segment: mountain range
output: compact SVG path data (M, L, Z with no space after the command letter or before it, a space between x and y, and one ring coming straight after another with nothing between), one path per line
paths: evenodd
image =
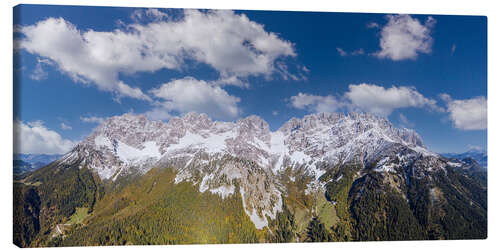
M468 158L470 158L477 162L481 167L487 168L487 163L488 159L486 150L476 149L472 149L468 151L463 153L449 153L441 154L444 156L448 158L450 158L457 159L462 161Z
M14 217L14 242L20 246L58 246L150 244L277 242L375 240L397 240L486 238L487 190L486 171L468 158L451 159L430 151L415 130L395 128L387 119L364 113L323 113L307 115L301 119L293 118L276 131L271 131L268 124L257 116L250 116L234 122L213 121L205 114L189 113L165 122L148 120L145 116L130 114L109 118L69 152L46 166L23 175L15 184Z
M48 164L56 160L63 155L55 154L50 155L46 154L14 154L13 157L14 174L16 175L21 174L35 170Z

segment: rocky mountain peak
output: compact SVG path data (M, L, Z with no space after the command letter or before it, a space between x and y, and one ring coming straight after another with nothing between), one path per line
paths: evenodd
M95 129L93 133L86 139L86 143L93 140L98 136L102 136L112 140L118 140L134 147L140 147L143 142L150 141L160 141L165 137L164 132L168 129L166 124L160 121L152 121L148 119L143 115L138 115L130 113L119 116L114 116L109 118Z
M326 128L332 134L341 138L338 139L352 139L368 131L373 130L368 136L381 136L388 140L410 145L414 146L425 147L421 138L414 130L404 128L402 129L395 128L386 118L376 116L369 113L350 113L346 114L340 113L320 113L303 116L303 119L293 118L288 121L278 130L287 135L295 134L296 137L299 134L309 134L313 131L318 130L324 131Z
M425 148L423 141L420 136L416 131L411 129L404 128L399 130L398 129L398 133L401 138L403 138L403 140L407 142L411 145L414 145Z
M144 115L126 114L109 118L76 148L84 158L92 151L100 152L101 158L105 157L96 163L96 168L105 168L112 163L115 170L125 165L133 166L169 158L201 151L211 154L222 153L253 161L265 168L278 172L285 159L302 164L308 162L355 160L356 155L350 152L360 152L367 156L376 154L391 144L403 145L421 152L427 152L419 135L413 130L396 128L386 119L366 113L322 113L307 115L301 119L293 118L288 121L277 131L270 131L269 124L261 118L255 115L240 119L236 122L214 122L207 115L191 112L181 117L175 117L166 122L148 120ZM315 170L313 164L311 165L317 176L321 173Z
M251 115L243 119L238 120L237 124L239 133L242 134L255 135L259 137L265 136L270 133L270 131L269 124L261 118L260 117L255 115Z
M237 124L238 124L241 126L245 126L250 129L261 130L265 130L269 131L269 126L267 122L260 117L255 115L251 115L247 117L239 120L238 120Z
M185 126L192 128L194 130L209 129L213 126L213 121L206 114L202 113L201 114L194 112L189 112L182 117L180 118L183 122Z

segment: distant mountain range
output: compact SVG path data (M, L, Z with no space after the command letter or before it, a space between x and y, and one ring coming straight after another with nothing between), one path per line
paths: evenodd
M464 160L465 159L470 158L474 160L482 167L487 168L487 163L488 159L486 150L481 150L473 149L463 153L449 153L441 154L444 156L448 158L452 158L460 160Z
M98 245L281 242L452 239L485 239L487 230L486 171L467 160L450 159L430 151L415 130L395 128L387 119L364 113L319 113L291 119L276 131L271 131L267 122L257 116L250 116L234 122L214 122L205 114L190 113L165 122L148 120L145 116L129 114L109 118L69 152L48 165L28 173L25 178L16 182L14 212L14 242L21 247Z
M62 156L62 155L55 154L51 155L47 154L13 154L13 160L14 174L18 175L19 174L23 174L35 170L48 164L56 160Z

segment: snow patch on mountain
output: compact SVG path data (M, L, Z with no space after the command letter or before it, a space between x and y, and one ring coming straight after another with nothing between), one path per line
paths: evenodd
M181 138L180 138L179 142L175 144L171 144L168 148L167 152L173 152L177 150L182 150L188 148L199 148L203 149L208 153L212 153L223 152L226 148L226 140L230 138L235 138L235 133L231 131L226 132L219 134L211 134L205 137L199 134L193 133L189 131Z
M96 146L99 147L105 147L111 149L113 149L113 145L111 141L106 137L102 135L99 135L95 137L94 141Z
M204 176L200 184L199 189L200 192L204 192L209 189L208 182L209 180L213 178L213 174L208 175Z
M276 132L271 133L270 146L268 150L271 154L277 155L279 156L277 161L273 167L272 169L275 174L283 164L283 159L287 152L287 148L285 144L285 138L284 134L280 131L276 131Z
M99 177L102 179L111 179L114 175L120 171L121 171L121 168L118 166L110 166L108 167L102 168L98 173ZM115 177L115 181L117 176L117 174Z
M220 195L223 199L235 193L235 187L232 185L224 185L217 188L214 188L209 190L211 193Z
M447 162L448 165L454 167L460 167L464 164L457 162Z
M158 159L163 155L159 152L159 148L154 141L149 141L142 144L143 148L139 149L128 145L120 141L117 141L116 153L119 159L126 163L131 164L140 162L149 159L153 158L154 159Z
M335 179L336 182L340 181L343 177L343 175L342 173L339 177L337 177L336 181Z
M294 162L302 164L306 163L311 160L311 157L303 152L304 151L295 151L291 156L290 154L291 161Z
M254 224L257 229L262 229L268 225L268 222L266 218L265 217L263 218L258 215L256 209L254 208L251 209L251 213L249 210L245 201L245 193L243 189L240 189L240 194L243 200L243 205L245 213L250 217L250 219Z

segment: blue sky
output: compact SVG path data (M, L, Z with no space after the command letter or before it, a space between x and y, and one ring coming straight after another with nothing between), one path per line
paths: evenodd
M172 9L153 9L24 5L16 8L15 26L14 85L15 94L14 119L25 143L16 151L26 153L62 153L87 135L106 117L132 112L163 120L191 111L205 112L215 120L231 121L254 114L266 120L274 131L291 118L322 111L333 112L364 111L387 117L397 127L408 127L417 131L431 150L438 152L460 152L477 147L485 149L487 144L486 115L487 81L486 17L472 16L414 15L251 11L207 11Z

